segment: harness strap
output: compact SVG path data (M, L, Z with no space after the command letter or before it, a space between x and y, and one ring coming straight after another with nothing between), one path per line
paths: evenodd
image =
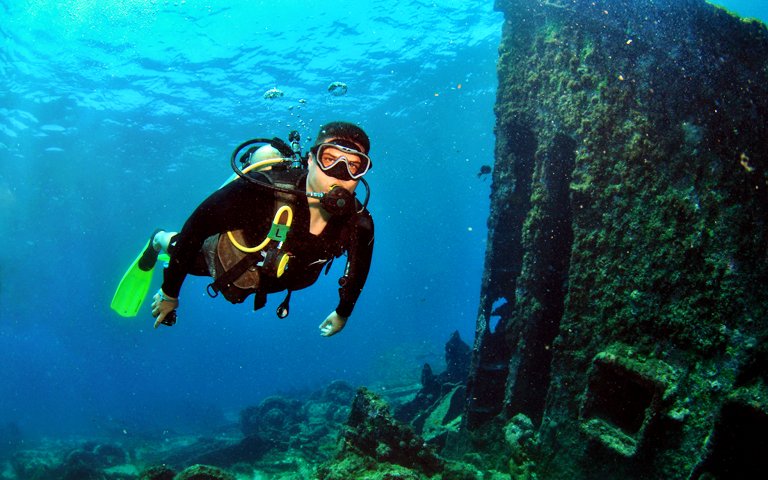
M292 290L289 289L286 296L283 301L278 307L276 311L277 316L281 319L285 318L289 315L290 307L289 303L291 298Z
M233 266L229 269L225 271L215 279L212 283L208 285L209 293L212 297L217 296L221 290L233 287L233 282L239 278L262 257L261 252L257 251L246 255ZM210 294L211 289L215 294Z

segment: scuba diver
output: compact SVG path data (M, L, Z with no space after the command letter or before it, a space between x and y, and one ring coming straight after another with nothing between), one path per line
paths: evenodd
M332 122L322 126L307 156L302 157L297 132L291 132L290 145L278 138L250 140L237 147L230 158L236 176L213 193L196 208L178 233L160 230L154 232L143 251L123 278L111 306L123 316L135 316L149 288L147 279L159 257L167 262L161 288L153 297L152 314L156 320L154 326L175 324L181 287L187 275L212 276L207 292L214 298L220 293L232 303L242 303L250 295L254 295L254 311L264 306L268 294L287 290L285 299L276 310L280 319L288 316L291 293L312 285L325 267L326 275L334 259L347 253L347 260L343 275L339 280L339 303L320 325L321 335L332 336L344 328L366 281L372 256L374 233L373 221L367 207L370 190L363 177L372 167L369 138L361 128L349 122ZM359 202L354 192L361 181L366 186L365 202ZM238 154L243 168L236 165Z

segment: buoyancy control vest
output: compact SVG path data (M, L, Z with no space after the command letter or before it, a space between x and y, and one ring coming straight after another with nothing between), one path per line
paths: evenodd
M214 280L208 287L208 294L215 297L220 293L231 303L242 303L250 294L255 294L254 309L259 309L265 304L267 291L260 287L266 277L280 278L290 264L291 254L282 248L290 228L298 195L286 191L302 189L307 170L299 168L287 168L279 164L268 171L258 172L268 183L283 190L274 190L274 217L269 233L261 244L251 247L246 246L246 240L243 230L236 230L215 235L205 241L203 248L210 273Z

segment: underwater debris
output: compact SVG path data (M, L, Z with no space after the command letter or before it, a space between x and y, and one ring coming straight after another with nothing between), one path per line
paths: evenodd
M268 99L272 99L279 98L284 96L284 92L276 88L272 88L268 90L263 94L263 98Z
M240 427L245 437L257 435L274 440L287 442L298 429L298 423L302 421L301 410L301 403L297 400L284 398L279 396L272 396L263 400L259 406L248 407L240 412Z
M388 403L362 386L355 396L347 422L341 434L342 448L339 459L348 456L357 456L375 460L380 463L394 464L432 476L443 469L445 463L424 440L421 436L417 435L412 428L398 421L391 415ZM360 478L356 475L347 475L343 478Z
M438 375L434 374L428 362L423 365L421 376L421 388L413 399L399 406L395 412L395 419L411 425L417 434L421 435L423 439L435 446L442 448L448 435L457 430L465 404L466 391L464 383L468 375L471 361L471 348L462 340L458 331L454 331L445 346L445 360L446 370Z
M220 480L235 480L235 476L224 470L214 466L197 464L199 465L194 465L187 468L174 477L177 480L190 480L197 479Z
M149 468L143 471L140 475L139 480L173 480L176 475L175 471L169 467L165 465L157 465Z
M129 457L128 451L115 444L104 444L93 441L77 442L77 445L66 442L53 444L45 442L34 449L13 451L9 459L9 466L14 475L12 478L26 479L39 478L57 478L66 479L107 478L102 474L107 471L114 471L124 468L130 472L132 466L127 464ZM165 480L161 477L146 477L146 480ZM1 453L11 453L10 449Z
M346 94L348 90L346 83L336 81L331 83L328 87L328 91L331 95L336 96L341 96Z

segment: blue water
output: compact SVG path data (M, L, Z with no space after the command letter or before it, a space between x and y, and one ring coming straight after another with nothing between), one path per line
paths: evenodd
M75 0L69 2L0 0L0 220L0 423L15 422L28 436L201 430L272 394L316 388L334 379L381 385L418 381L420 366L427 360L439 371L445 342L455 329L471 344L485 249L490 182L476 175L482 165L493 164L493 106L496 84L495 63L503 19L489 0L445 0L231 1L227 2ZM341 261L312 288L294 294L289 319L279 320L273 313L282 296L277 294L261 312L205 296L206 280L189 277L182 291L178 325L155 330L146 304L137 319L121 319L108 308L117 281L155 227L178 229L192 209L229 175L228 157L235 144L255 136L282 136L296 128L308 142L322 123L338 119L358 122L370 133L375 167L367 177L372 187L370 207L376 221L376 247L369 281L345 331L332 338L319 337L317 326L336 305ZM765 2L721 2L740 14L768 19ZM335 98L326 89L335 80L348 84L348 94ZM264 91L281 88L283 98L264 99Z
M721 0L719 1L710 1L710 3L724 7L730 11L743 17L758 19L763 22L768 22L768 1L764 0Z
M440 366L445 342L456 329L471 343L485 246L489 181L476 175L482 165L493 163L493 114L496 52L502 19L488 1L340 1L336 2L238 1L221 8L214 2L5 1L2 5L2 79L0 134L1 269L0 376L0 422L16 421L26 433L55 434L193 428L217 415L227 415L277 392L315 388L337 378L356 384L417 382L423 361ZM229 176L229 155L235 144L256 136L282 136L296 128L308 142L322 123L338 119L359 122L370 134L375 167L368 176L377 240L369 281L345 332L330 339L319 336L318 324L336 307L341 261L312 288L293 294L290 317L281 321L273 314L283 295L277 294L262 311L205 296L205 279L188 278L182 291L178 325L153 331L147 304L136 319L121 319L108 308L116 283L155 226L178 229L194 207ZM346 96L332 97L326 89L332 81L343 81L350 87ZM286 93L283 98L268 100L262 94L275 86Z

